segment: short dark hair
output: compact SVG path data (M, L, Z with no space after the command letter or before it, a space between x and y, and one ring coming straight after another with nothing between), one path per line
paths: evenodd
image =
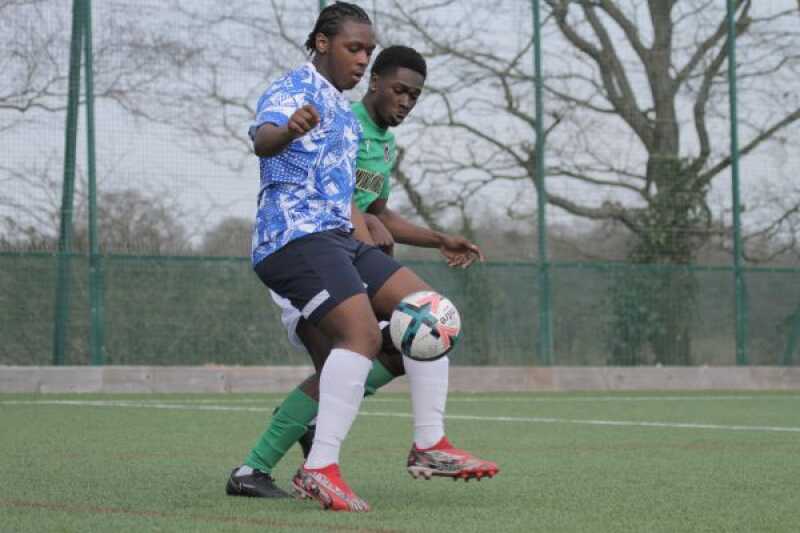
M422 55L414 49L406 46L395 45L386 48L381 51L375 60L371 70L372 74L383 75L401 67L415 71L425 78L427 77L427 67L426 62Z
M328 37L332 38L339 33L343 22L349 18L362 23L371 24L371 21L367 13L360 7L354 4L343 2L337 2L324 8L320 13L313 29L307 39L305 46L311 54L316 51L316 37L318 33L322 33Z

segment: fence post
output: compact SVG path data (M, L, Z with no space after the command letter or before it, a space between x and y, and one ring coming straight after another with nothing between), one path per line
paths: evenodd
M742 261L741 216L739 161L740 156L738 138L738 105L736 65L736 0L727 0L727 16L728 76L730 117L731 161L733 210L735 307L736 321L736 365L749 365L747 349L748 337L748 315L746 285L743 273Z
M785 366L789 366L793 365L794 355L800 342L800 306L798 306L788 320L789 332L786 345L780 364Z
M74 187L76 167L77 127L80 86L81 42L83 34L81 5L81 0L73 0L72 11L72 23L68 80L67 112L65 130L65 145L59 239L58 244L53 349L53 365L61 365L65 364L65 357L69 316L71 284L71 252L73 225Z
M83 17L85 66L86 117L87 125L87 165L88 177L89 243L90 248L89 267L90 315L90 365L104 365L103 270L102 257L99 252L97 217L96 151L95 132L92 31L92 13L91 0L83 0Z
M535 161L536 165L535 173L537 194L537 220L539 272L538 278L539 298L539 325L538 350L541 363L545 365L551 365L553 361L551 290L547 241L546 211L547 199L545 180L545 148L543 90L540 0L532 0L533 21L534 31L534 61L536 129Z

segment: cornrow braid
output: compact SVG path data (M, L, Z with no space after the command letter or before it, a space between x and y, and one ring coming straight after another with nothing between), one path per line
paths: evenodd
M316 37L318 33L322 33L329 38L332 38L339 33L343 22L349 18L362 23L371 24L371 21L367 13L360 7L354 4L343 2L337 2L324 8L319 15L314 28L309 35L305 45L310 54L316 51Z

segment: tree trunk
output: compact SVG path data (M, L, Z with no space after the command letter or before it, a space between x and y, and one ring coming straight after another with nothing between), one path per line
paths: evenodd
M641 215L639 239L632 249L630 258L633 263L654 265L650 277L649 292L643 298L642 304L650 323L646 325L647 337L654 353L656 363L675 365L688 365L692 362L690 328L694 318L697 284L693 274L688 267L698 246L698 236L703 240L704 231L700 231L707 222L704 206L704 192L696 190L696 177L690 174L680 159L676 157L655 155L648 161L648 176L657 186L657 191L650 201L649 208Z

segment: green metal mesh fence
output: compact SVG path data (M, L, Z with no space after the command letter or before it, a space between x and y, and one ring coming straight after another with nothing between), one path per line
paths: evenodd
M105 363L125 365L150 364L200 365L205 364L306 364L306 355L290 347L277 312L244 258L146 257L113 256L105 262ZM731 269L698 267L685 269L638 267L628 265L572 263L553 266L555 365L650 365L677 353L665 328L670 322L658 313L676 316L662 294L689 276L699 289L686 318L689 324L690 359L675 364L735 365L735 317L731 302L734 292ZM421 276L452 298L463 314L466 337L453 356L454 365L539 365L542 357L537 351L537 265L528 263L489 263L455 275L439 262L408 261ZM0 277L4 288L0 360L5 364L51 364L52 356L55 280L55 260L50 254L2 255ZM750 350L753 364L792 364L797 361L800 337L800 273L792 269L763 269L747 273L750 312ZM89 326L87 258L72 257L73 276L65 364L89 363Z
M361 3L371 15L380 44L414 45L429 58L429 74L423 99L396 135L405 152L394 183L391 205L418 222L473 238L486 249L490 261L467 271L448 271L435 252L399 249L400 257L460 307L467 337L452 358L456 364L503 365L796 364L800 357L800 227L796 139L800 122L799 69L798 4L792 0L726 2L628 2L372 0ZM0 5L0 258L0 364L300 364L308 359L290 349L275 309L249 266L248 255L258 173L246 131L258 97L270 80L305 60L302 45L322 3L313 1L109 0L18 0ZM77 35L83 57L83 72L73 72L72 86L81 88L76 131L66 130L73 16L85 32L91 11L92 46L87 56L85 33ZM731 93L727 56L731 20L737 29L737 96ZM88 126L95 127L97 191L89 188ZM95 120L87 123L86 68L94 72ZM740 156L731 145L731 101L737 105ZM732 161L738 161L742 207L734 211ZM66 139L78 142L72 181ZM91 240L89 209L95 200L96 240ZM541 78L534 75L536 49L541 49ZM541 9L541 33L534 32L534 9ZM537 89L544 105L537 113Z

